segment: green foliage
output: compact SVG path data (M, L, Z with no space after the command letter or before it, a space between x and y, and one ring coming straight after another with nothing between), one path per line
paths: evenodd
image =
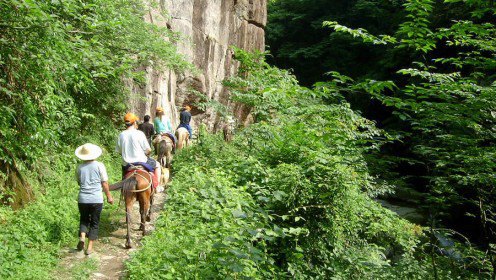
M0 206L0 279L30 279L51 278L52 270L56 267L59 260L59 250L61 246L76 246L79 216L77 205L78 186L74 177L77 160L65 158L51 163L51 168L45 168L38 170L33 170L29 177L35 178L39 172L41 185L35 189L41 190L43 195L37 194L37 200L20 210L14 211L7 206ZM101 159L106 165L111 181L115 181L120 173L119 162L111 158L108 153ZM72 158L72 150L64 151ZM38 184L35 180L31 180L33 184Z
M129 88L130 82L138 83L142 80L144 67L151 66L156 69L171 68L179 70L191 67L176 52L173 43L179 37L166 28L158 27L143 20L149 9L148 4L140 0L44 1L29 1L7 0L0 4L0 148L0 182L6 182L10 174L3 174L4 166L10 166L34 187L35 201L30 202L25 208L15 211L6 206L0 206L0 279L33 279L48 278L57 261L60 247L69 244L73 245L76 236L78 220L77 203L77 185L74 179L74 169L77 163L73 155L74 149L85 142L93 142L105 147L114 146L117 124L130 99ZM0 197L3 202L12 200L12 193L28 186L20 185L0 185ZM121 174L119 162L105 157L109 174Z
M331 2L323 0L285 0L283 1L270 1L268 5L267 42L273 57L269 57L269 61L279 67L286 69L291 69L303 84L309 86L320 81L328 80L326 73L330 71L336 71L353 77L382 78L388 75L391 65L397 65L400 58L391 59L391 52L384 52L383 48L369 46L360 41L354 40L352 36L361 36L366 33L360 31L359 27L365 27L373 34L388 34L384 36L369 36L370 40L384 44L396 39L391 36L404 18L405 13L402 8L403 0L340 0ZM335 28L343 28L352 27L353 32L349 34L334 32L322 25L324 21L339 23Z
M492 268L485 266L482 273L490 275L494 278L496 265L496 252L493 247L496 236L496 223L493 218L496 213L495 147L496 105L495 47L496 27L494 23L494 9L487 9L487 3L468 1L467 5L473 13L473 20L454 20L446 27L429 30L429 19L433 16L432 1L408 1L405 5L408 15L408 21L400 25L397 35L401 40L395 47L399 49L407 47L418 53L425 53L415 59L408 68L401 69L396 72L404 77L398 82L367 81L343 87L343 93L352 89L368 93L392 109L397 121L405 124L397 133L406 141L416 163L422 165L424 170L423 179L427 180L427 203L432 216L444 222L459 219L479 227L480 244L486 255L482 257L491 264ZM334 83L334 91L340 92L341 85ZM446 8L458 1L445 1ZM475 232L468 232L474 240ZM450 52L444 52L434 49L446 49Z
M429 246L425 246L423 229L404 220L374 201L371 196L389 191L388 186L381 186L369 173L362 153L376 148L376 139L381 133L372 123L353 112L346 103L327 105L323 98L327 94L319 89L311 90L299 86L288 72L269 66L257 55L253 64L253 56L237 50L236 56L246 70L227 82L235 92L234 99L249 100L254 112L269 111L254 123L237 134L232 143L226 143L217 135L204 136L202 143L184 150L175 158L173 183L169 190L169 200L153 234L145 239L145 246L133 256L127 265L130 279L186 278L191 277L236 279L241 278L350 279L425 279L433 275L433 268L427 257ZM448 257L436 256L439 265L434 268L445 279L473 277L474 271L452 263Z
M171 44L176 36L166 29L144 22L142 18L147 9L142 1L115 1L99 0L82 2L78 1L4 1L0 7L1 22L0 55L0 99L1 103L0 134L4 140L0 145L0 158L9 164L15 159L21 159L26 165L45 155L47 145L57 150L68 143L81 143L83 135L97 135L104 139L103 143L110 143L112 121L116 122L120 113L125 110L129 96L123 80L138 77L137 66L172 67L181 69L187 66Z

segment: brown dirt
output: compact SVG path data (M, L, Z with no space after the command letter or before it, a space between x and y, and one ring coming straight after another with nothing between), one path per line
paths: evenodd
M142 233L139 230L139 205L136 201L133 207L131 233L131 238L133 245L132 249L125 249L126 233L125 211L123 201L118 209L110 210L105 214L105 208L100 222L101 230L99 239L95 242L94 247L95 252L89 256L85 256L83 252L79 252L72 248L65 249L62 253L62 260L54 278L59 279L93 279L97 280L106 279L124 279L126 273L124 263L130 256L130 254L141 246ZM163 206L166 199L166 192L155 194L152 210L151 221L146 224L146 228L149 234L154 228L154 224ZM87 262L91 262L86 266L90 268L81 267ZM114 195L118 204L118 195ZM98 267L94 271L94 265Z

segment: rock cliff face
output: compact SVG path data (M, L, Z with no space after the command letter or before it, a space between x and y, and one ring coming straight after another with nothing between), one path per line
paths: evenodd
M236 73L238 64L232 59L231 45L250 51L257 50L263 51L265 46L264 33L266 22L266 0L161 0L159 7L152 9L145 20L149 21L160 26L164 26L179 33L182 37L177 46L179 52L183 54L189 62L195 65L198 71L194 73L178 74L173 71L159 72L152 69L147 69L147 85L143 87L133 86L132 109L141 116L149 114L153 117L155 106L163 106L175 127L178 123L179 109L185 103L199 101L198 93L229 106L232 113L241 122L247 121L248 115L248 109L238 104L232 104L228 99L229 92L221 85L224 79ZM193 108L193 130L201 123L205 123L209 129L216 130L223 121L209 109L203 111L198 108ZM163 18L162 13L168 14Z

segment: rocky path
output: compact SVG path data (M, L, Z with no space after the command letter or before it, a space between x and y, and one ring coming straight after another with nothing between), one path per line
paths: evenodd
M68 248L62 252L62 260L59 268L54 276L55 279L123 279L125 275L125 271L124 262L129 258L130 254L141 246L141 231L139 231L139 203L135 202L132 215L131 237L133 244L133 249L125 249L126 227L125 212L122 201L120 207L103 211L100 225L101 231L99 239L94 245L95 251L91 256L86 256L83 252L79 252L72 248ZM151 232L154 228L154 224L163 206L166 199L166 192L155 194L154 204L152 207L152 212L151 221L147 223L147 230ZM118 192L113 195L118 204Z

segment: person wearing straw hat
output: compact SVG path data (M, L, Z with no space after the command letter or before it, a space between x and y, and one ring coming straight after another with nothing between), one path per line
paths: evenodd
M161 176L161 169L159 164L153 159L147 156L151 153L151 148L144 133L136 128L136 122L138 121L138 117L132 113L127 113L124 118L124 121L127 129L121 132L117 141L116 152L120 153L123 161L122 166L123 176L130 165L140 165L152 172L154 172L155 180L158 181ZM160 192L163 190L163 186L158 186ZM157 184L153 184L155 188Z
M167 117L165 121L165 123L162 119L165 115L165 110L161 107L157 107L156 110L156 116L154 120L154 125L156 134L169 133L173 132L172 131L172 126L170 121Z
M106 196L108 203L113 204L113 198L109 190L108 177L104 164L95 160L102 154L102 149L98 146L90 143L86 143L75 150L75 155L84 162L77 167L76 172L77 181L80 187L78 198L78 206L80 214L79 237L79 241L76 250L81 251L84 249L86 238L88 238L88 245L85 254L90 255L93 251L93 242L98 238L99 221L103 206L103 200L102 189Z
M177 140L175 136L172 132L172 125L169 118L165 118L165 122L162 120L165 115L165 110L161 107L157 107L156 110L156 116L154 120L154 125L157 136L154 142L156 144L160 142L162 140L161 136L163 135L167 135L173 142L173 148L175 151L175 148Z

